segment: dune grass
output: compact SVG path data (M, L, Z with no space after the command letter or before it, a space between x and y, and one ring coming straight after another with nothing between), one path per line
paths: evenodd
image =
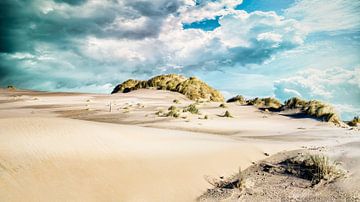
M298 177L312 181L311 182L313 186L321 182L331 182L340 177L344 175L344 171L338 167L338 165L333 162L327 157L323 155L317 154L308 154L304 155L300 155L292 158L287 159L279 164L284 168L285 173L297 176Z

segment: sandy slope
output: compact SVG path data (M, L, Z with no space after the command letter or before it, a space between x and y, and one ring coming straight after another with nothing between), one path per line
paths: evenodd
M54 93L0 90L0 201L190 201L201 195L210 186L204 179L204 175L217 176L227 176L236 171L239 167L246 168L253 162L265 158L264 153L273 154L280 151L324 146L336 159L340 159L352 175L352 179L360 179L356 171L359 167L360 157L355 153L359 151L342 145L359 144L359 132L336 127L310 119L297 119L272 113L264 113L252 107L229 104L227 109L218 108L219 103L203 103L199 105L201 115L185 114L187 118L156 117L155 112L173 105L173 99L180 100L179 108L193 103L180 94L164 91L140 90L126 94L114 95ZM231 111L235 119L218 117L226 110ZM354 181L344 182L343 187L353 187ZM208 120L201 119L205 114L209 116Z

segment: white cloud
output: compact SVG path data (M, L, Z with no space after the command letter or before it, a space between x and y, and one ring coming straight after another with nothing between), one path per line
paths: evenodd
M318 69L312 68L303 70L291 77L279 80L274 83L276 97L283 100L287 99L293 96L299 95L306 99L319 99L339 106L343 105L347 105L348 107L346 112L350 112L349 107L353 109L352 115L357 112L356 109L360 107L360 67L348 69L336 67L325 69Z
M300 0L295 3L295 5L285 10L284 15L289 18L297 19L306 27L309 32L313 32L330 31L330 32L347 30L348 31L360 31L360 1L356 0L330 0L332 1L324 0Z

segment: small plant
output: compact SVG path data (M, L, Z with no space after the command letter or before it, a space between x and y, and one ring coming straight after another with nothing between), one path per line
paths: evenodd
M218 106L221 108L226 108L227 106L223 103L222 103Z
M224 115L221 116L224 117L233 118L233 117L230 113L229 111L225 111Z
M208 119L208 115L206 115L205 114L204 119Z
M180 103L180 101L176 99L175 100L174 98L173 103L178 104Z
M195 104L190 104L190 105L186 107L183 111L185 112L189 112L193 114L199 114L199 110L196 106Z

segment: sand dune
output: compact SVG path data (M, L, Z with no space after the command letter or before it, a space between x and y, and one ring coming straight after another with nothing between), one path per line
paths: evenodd
M164 91L141 90L119 95L75 94L1 90L0 103L0 201L193 201L211 186L204 180L204 176L229 176L240 167L244 169L253 163L275 153L291 150L308 148L325 150L342 162L352 175L352 179L360 179L356 171L359 167L355 147L341 146L355 144L360 140L359 131L340 128L310 119L297 119L273 113L264 113L252 107L229 104L226 109L218 107L219 103L199 103L200 115L187 114L187 118L156 117L155 112L173 105L174 98L180 100L179 108L193 103L180 94ZM231 111L235 118L225 118L217 116L226 110ZM342 182L344 189L357 181ZM206 120L200 118L206 114L210 118Z

